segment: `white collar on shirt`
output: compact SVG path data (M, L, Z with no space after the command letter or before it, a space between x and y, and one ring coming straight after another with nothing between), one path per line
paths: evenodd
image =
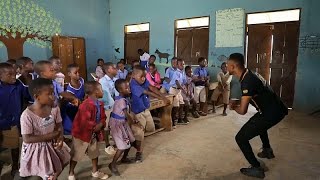
M106 73L105 76L106 80L111 81L115 81L116 79L115 78L111 79Z

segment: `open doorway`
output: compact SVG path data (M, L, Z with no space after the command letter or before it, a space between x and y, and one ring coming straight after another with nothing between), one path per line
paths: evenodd
M295 85L296 69L298 54L298 44L300 24L300 9L295 9L291 10L286 10L267 12L251 13L247 14L246 33L246 60L248 68L257 72L263 76L269 83L275 92L275 93L279 95L283 101L288 107L292 107L294 98Z
M127 62L129 65L134 60L140 60L139 55L137 51L138 49L142 49L146 52L149 52L149 28L150 24L148 23L141 23L143 24L126 25L125 28L125 37L124 41L125 49L124 55Z

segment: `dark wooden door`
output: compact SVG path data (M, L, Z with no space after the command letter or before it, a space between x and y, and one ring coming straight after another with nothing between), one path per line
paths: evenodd
M146 52L149 52L149 31L145 32L141 32L131 33L127 33L125 36L125 58L127 59L127 63L130 64L134 60L140 60L140 57L137 51L138 49L142 49Z
M296 68L298 53L299 22L281 22L283 23L266 24L252 25L248 25L247 30L248 39L247 44L248 48L247 53L247 64L248 68L257 72L263 76L270 84L274 91L278 94L288 107L292 107L294 98L294 90L295 84Z
M73 57L74 63L78 64L80 68L79 69L79 73L82 78L86 79L87 75L86 60L85 42L84 38L73 38Z

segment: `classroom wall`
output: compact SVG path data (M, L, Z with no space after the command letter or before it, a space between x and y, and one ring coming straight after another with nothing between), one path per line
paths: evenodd
M84 37L86 42L86 52L87 68L87 72L93 72L95 68L96 64L96 60L100 57L106 59L111 55L110 49L109 26L110 17L109 19L109 5L107 0L96 0L92 1L84 0L37 0L36 3L43 7L47 10L52 12L53 16L61 21L62 23L61 27L62 31L61 36L77 36ZM25 43L24 48L24 55L30 57L36 61L45 59L49 58L52 54L51 50L46 48L44 49ZM7 60L7 52L5 47L0 47L0 60Z
M110 0L110 34L112 46L121 48L121 54L112 53L118 57L123 57L124 47L124 25L145 22L150 22L150 52L152 55L157 48L161 51L169 53L172 57L174 53L174 21L177 19L204 16L210 16L210 23L209 62L209 68L212 79L215 79L216 74L219 70L220 61L216 58L221 55L229 56L232 52L239 52L244 53L244 47L232 48L215 48L215 11L222 9L233 8L244 8L246 13L253 12L276 10L295 8L302 8L301 23L301 35L308 35L312 33L320 33L320 25L314 20L319 19L319 13L316 8L320 5L318 0L303 1L299 0L270 0L266 1L248 0L214 0L173 0L134 0ZM320 63L319 58L319 54L311 53L309 50L299 53L297 72L297 78L296 82L294 108L303 111L308 112L320 106L320 102L314 99L320 100L320 83L319 76L315 73L320 71L318 69ZM233 79L232 97L240 97L239 84L235 79ZM157 64L162 74L165 67L170 65L162 64Z

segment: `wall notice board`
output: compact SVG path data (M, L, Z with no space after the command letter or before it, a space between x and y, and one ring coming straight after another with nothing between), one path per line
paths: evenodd
M216 47L239 47L243 46L244 34L244 22L245 14L244 9L240 8L233 8L235 9L230 9L220 10L216 11Z

